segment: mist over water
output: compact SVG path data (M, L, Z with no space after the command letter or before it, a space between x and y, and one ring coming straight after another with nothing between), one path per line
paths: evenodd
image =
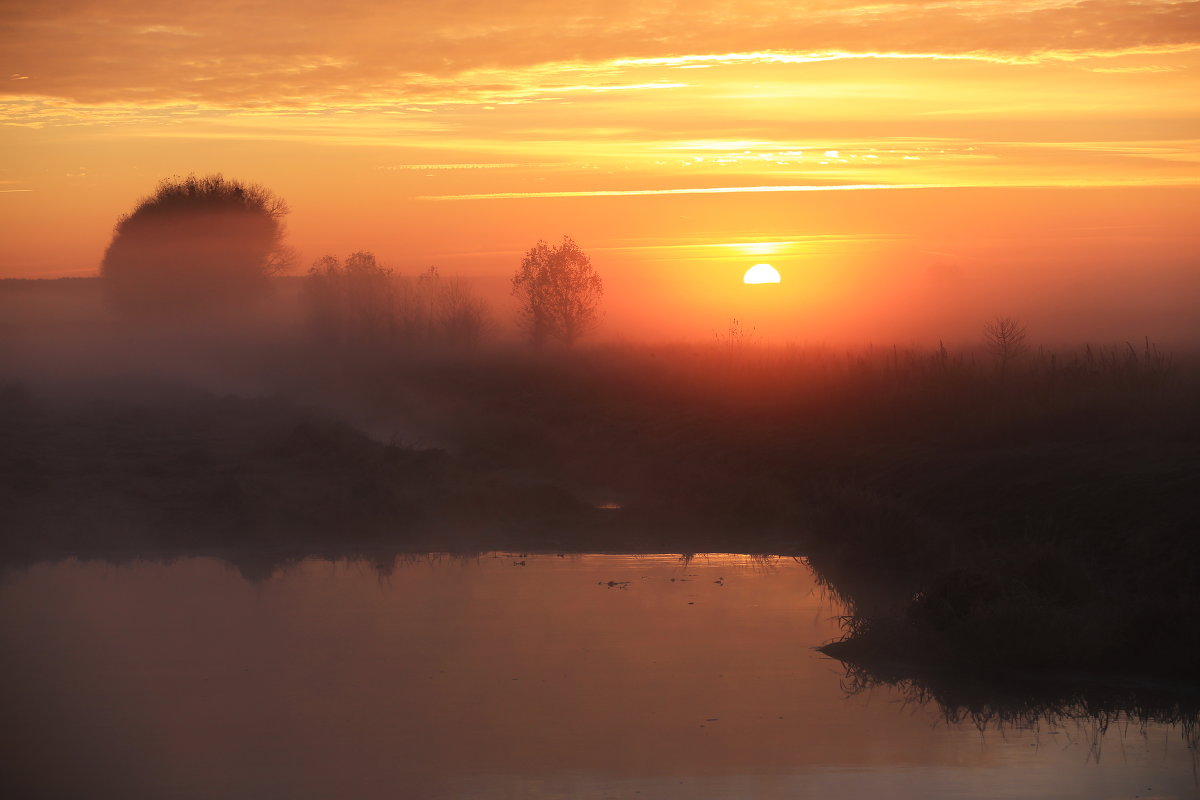
M30 796L297 796L548 797L959 797L1091 797L1108 790L1182 798L1195 793L1197 648L1186 634L1196 610L1194 546L1198 377L1195 350L1150 338L1103 337L1102 315L975 316L993 296L952 268L928 270L908 289L881 280L854 317L885 297L915 299L857 331L909 330L912 340L791 342L771 331L803 331L807 287L790 279L727 299L733 312L712 331L686 338L635 323L643 298L619 280L606 283L605 326L574 345L529 346L512 320L508 287L439 273L396 275L367 252L327 258L309 277L264 279L264 293L228 304L210 295L185 312L131 314L106 300L98 280L0 283L0 581L6 747L17 756L4 781ZM1157 318L1163 332L1180 330L1174 310ZM1155 322L1131 304L1129 325ZM765 555L645 556L657 552Z
M891 797L1091 798L1101 794L1191 797L1195 754L1177 725L1122 717L1045 719L1028 723L948 721L936 704L914 704L900 691L882 688L847 697L842 666L812 649L838 635L839 607L798 560L713 554L693 557L487 553L473 556L409 556L380 570L367 562L308 560L250 582L212 558L156 563L61 562L6 575L0 585L0 638L4 644L6 783L24 796L286 796L555 797L865 797L881 791Z

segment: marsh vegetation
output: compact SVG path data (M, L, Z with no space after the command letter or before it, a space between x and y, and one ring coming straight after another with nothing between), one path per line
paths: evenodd
M206 329L133 328L87 299L94 283L3 287L8 316L1 423L5 559L20 562L125 548L175 555L229 550L284 553L364 548L663 552L717 551L803 554L848 604L844 638L826 651L855 665L898 663L977 672L1047 671L1188 676L1200 668L1197 540L1200 469L1200 364L1188 353L1165 353L1150 342L1040 348L1014 328L999 351L994 338L955 345L839 349L764 344L739 326L707 343L524 345L488 322L500 318L462 282L427 273L403 278L358 253L320 261L306 279L277 279L273 310L248 328L222 320ZM60 296L71 314L33 314L38 302L53 309Z

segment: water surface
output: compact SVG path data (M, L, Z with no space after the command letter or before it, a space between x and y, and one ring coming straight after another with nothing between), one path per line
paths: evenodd
M202 558L126 565L68 562L8 574L0 585L0 666L3 672L3 781L24 797L423 798L1113 798L1197 796L1194 755L1176 726L1115 721L1104 729L1094 720L1017 727L948 722L936 706L912 702L891 688L847 696L842 665L812 649L837 636L837 607L800 561L788 558L493 554L480 557L414 556L381 570L364 563L309 560L260 581L247 581L222 561Z

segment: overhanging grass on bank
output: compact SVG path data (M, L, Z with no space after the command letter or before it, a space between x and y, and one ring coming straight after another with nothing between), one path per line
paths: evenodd
M574 351L478 353L450 358L399 357L389 365L390 390L367 369L365 383L385 407L392 402L470 463L538 472L577 492L622 498L626 513L663 524L736 529L748 550L768 538L812 554L814 563L857 604L849 643L834 652L858 658L927 658L962 667L1067 669L1100 662L1115 670L1184 673L1200 665L1192 621L1200 618L1196 531L1200 529L1200 398L1195 361L1165 355L1148 343L1029 354L999 376L989 360L967 353L890 348L839 354L831 351L721 344L707 346L597 347Z

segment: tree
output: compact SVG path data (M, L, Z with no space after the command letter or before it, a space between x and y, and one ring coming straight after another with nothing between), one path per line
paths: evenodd
M479 345L491 327L491 313L488 303L476 293L467 281L457 276L443 277L436 266L431 265L425 273L419 275L413 288L419 307L426 309L431 341L451 346L471 348Z
M983 334L985 345L995 361L1001 377L1005 375L1009 363L1024 354L1028 349L1026 327L1015 318L1007 316L999 316L985 324Z
M333 343L362 347L427 344L472 347L479 343L490 325L490 314L487 304L475 294L467 283L457 277L443 278L434 265L414 279L405 279L379 264L372 253L360 251L349 255L344 262L329 254L315 261L304 283L303 295L310 324L316 336Z
M119 311L138 317L171 317L184 313L210 313L242 305L263 295L269 276L286 268L292 262L292 251L284 245L284 218L288 211L285 201L261 186L229 180L218 174L198 178L194 175L162 181L153 194L140 201L133 211L119 219L100 267L108 299Z
M566 236L556 248L542 240L526 254L519 269L512 279L512 294L519 299L518 322L533 342L540 345L549 340L556 340L569 345L594 328L600 322L599 303L603 293L602 280L592 266L589 258L570 237Z
M303 294L314 333L330 342L378 345L388 343L396 336L396 286L393 271L379 264L372 252L358 251L349 255L344 264L335 256L327 255L315 260L305 281Z

